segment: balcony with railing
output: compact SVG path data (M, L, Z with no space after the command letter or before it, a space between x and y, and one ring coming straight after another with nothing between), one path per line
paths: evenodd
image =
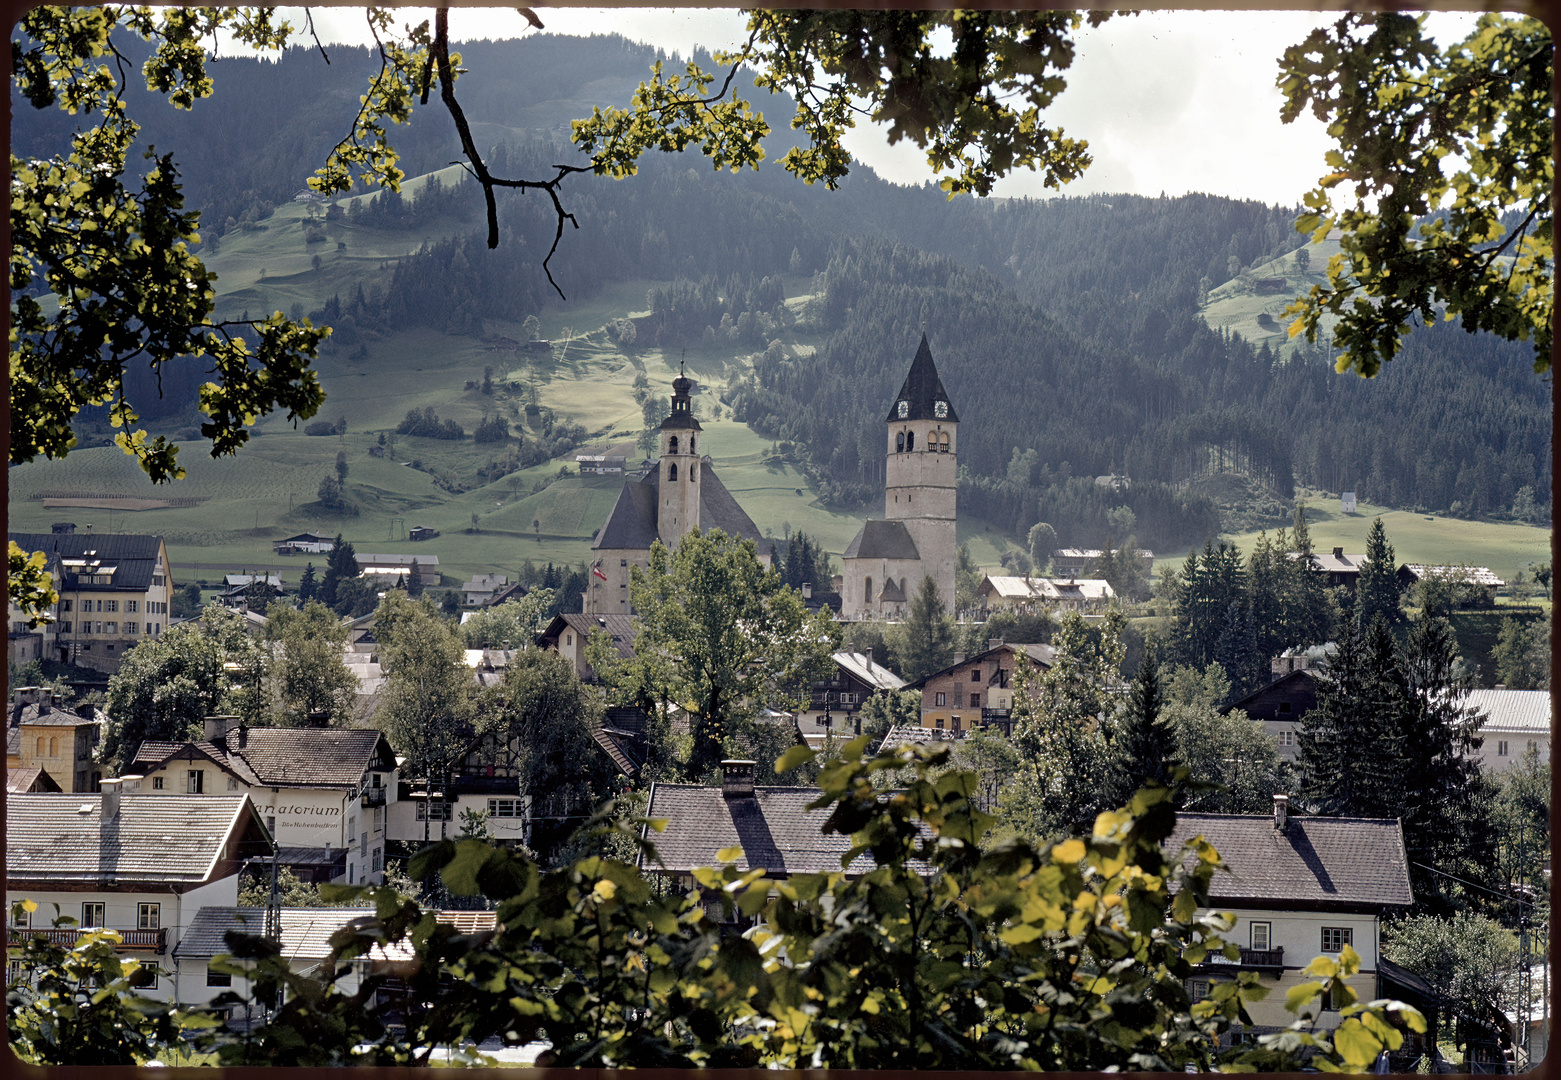
M362 789L361 800L362 808L372 808L386 805L386 794L389 788L383 787L370 787Z
M153 951L160 954L166 952L166 928L153 929L88 928L77 927L40 929L13 928L8 931L8 943L13 946L23 945L28 939L42 938L55 945L70 949L84 933L108 929L114 929L121 937L120 949Z
M1284 970L1283 946L1267 949L1239 948L1239 959L1233 960L1219 953L1210 953L1201 968L1235 968L1259 971L1277 975Z

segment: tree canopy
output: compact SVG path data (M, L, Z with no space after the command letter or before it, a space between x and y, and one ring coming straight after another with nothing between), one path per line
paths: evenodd
M1333 235L1343 249L1327 264L1327 280L1287 309L1295 318L1290 331L1314 341L1330 315L1332 341L1342 349L1336 368L1371 376L1400 352L1401 340L1414 325L1457 319L1467 331L1485 330L1510 340L1533 341L1535 372L1549 370L1552 334L1552 41L1549 29L1536 18L1484 14L1466 39L1439 46L1428 34L1424 15L1347 14L1284 52L1278 84L1285 98L1282 117L1288 123L1309 109L1337 143L1327 156L1330 171L1304 199L1307 210L1296 224L1316 242Z

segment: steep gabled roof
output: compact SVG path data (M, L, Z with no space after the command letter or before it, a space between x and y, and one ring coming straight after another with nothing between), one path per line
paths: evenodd
M640 856L643 869L685 872L698 867L721 865L716 855L725 848L740 847L744 853L737 863L740 869L762 868L774 875L841 871L841 857L853 846L851 836L822 832L830 809L809 810L806 806L820 795L816 787L756 787L752 796L725 797L721 788L654 783L646 817L667 819L665 831L650 835L662 862ZM857 873L872 864L869 856L852 864Z
M219 861L270 854L271 839L247 795L165 795L153 793L121 794L119 814L107 823L102 820L101 794L10 794L7 799L6 842L7 880L13 887L25 883L79 882L99 884L142 882L195 885L209 881Z
M1549 691L1539 690L1476 689L1469 692L1466 705L1486 716L1480 727L1482 731L1549 734L1551 729L1551 700Z
M1216 872L1209 893L1215 904L1242 906L1244 902L1265 906L1293 906L1299 909L1334 910L1412 905L1413 901L1401 828L1397 819L1290 816L1285 830L1276 828L1272 817L1260 815L1231 815L1180 813L1166 847L1173 851L1192 836L1202 835L1219 853L1230 872Z
M891 407L887 421L891 423L901 420L938 420L951 423L958 422L958 417L942 384L934 363L925 333L923 333L919 346L904 382ZM937 415L938 402L943 402L946 411L944 415ZM900 415L899 406L902 401L907 405L906 415Z
M877 559L920 560L919 551L903 521L871 519L865 522L844 553L843 559Z
M251 786L302 787L318 785L336 787L357 785L366 770L392 771L395 758L382 732L372 729L307 728L250 728L245 732L243 746L238 745L239 731L230 732L228 750L209 742L177 743L148 740L137 750L132 767L139 771L151 769L177 757L206 758Z
M614 507L592 545L593 550L647 550L658 537L659 487L662 470L653 467L642 479L626 482ZM718 528L728 536L761 542L763 538L757 526L729 492L706 456L701 461L698 485L700 489L700 527L703 532Z
M540 647L557 647L559 638L567 627L587 640L594 631L601 630L608 634L623 659L633 658L638 621L637 616L618 614L559 613L537 637L535 643Z

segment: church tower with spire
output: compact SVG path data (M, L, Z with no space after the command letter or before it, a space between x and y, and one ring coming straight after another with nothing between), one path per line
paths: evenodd
M901 615L927 575L935 580L947 611L955 610L957 451L958 418L938 375L925 333L900 390L891 404L887 424L885 519L867 522L843 555L842 610L845 617L881 617Z
M690 392L693 385L680 368L680 375L673 381L672 410L660 426L661 471L657 520L657 537L669 548L675 548L682 535L700 527L700 500L699 475L701 461L697 444L701 426L692 413Z

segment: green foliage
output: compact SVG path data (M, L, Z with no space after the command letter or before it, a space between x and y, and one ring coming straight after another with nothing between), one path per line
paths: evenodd
M23 936L22 945L8 948L7 1014L10 1049L24 1062L34 1065L75 1065L86 1066L143 1065L155 1059L174 1043L183 1028L200 1026L200 1020L174 1008L173 1004L143 996L132 989L132 978L143 965L156 963L121 957L116 948L122 937L114 930L85 928L68 949L42 936ZM55 928L75 927L75 919L59 915L56 907ZM23 899L14 908L36 915L37 903Z
M476 730L517 758L519 794L528 798L532 829L530 845L546 859L592 814L593 808L613 791L615 775L612 764L594 741L593 730L601 724L602 708L598 698L581 684L569 660L555 652L529 649L514 656L500 684L484 691L476 704Z
M777 708L799 707L812 681L824 677L840 636L827 609L808 612L799 593L783 585L778 571L761 567L754 542L730 538L717 529L704 534L696 530L682 537L673 553L658 543L652 546L648 570L633 569L630 588L633 607L640 619L633 662L619 666L615 677L645 688L647 696L677 703L691 716L694 743L686 774L701 777L720 762L736 720L767 704Z
M181 357L202 357L212 377L199 390L203 437L210 440L212 456L232 454L247 441L255 418L278 410L294 421L314 415L324 393L309 365L330 329L290 321L279 312L260 320L213 322L214 277L188 247L199 240L195 214L186 212L173 156L146 151L151 167L137 181L126 183L127 157L140 128L127 116L122 82L101 58L115 54L110 37L116 32L133 34L156 45L143 67L147 88L186 111L211 92L203 41L220 30L262 51L280 48L290 28L272 23L270 10L204 9L137 10L125 14L41 7L26 14L12 49L15 88L37 110L56 106L73 114L97 117L74 135L69 153L51 158L10 158L15 187L11 218L11 463L65 456L76 443L71 422L85 406L108 404L118 444L157 483L184 476L175 444L136 428L139 405L128 396L126 370L143 363L155 374ZM46 291L58 304L39 302Z
M1110 748L1113 761L1114 780L1113 795L1120 802L1151 781L1165 787L1172 781L1177 765L1175 730L1162 715L1164 704L1161 686L1157 651L1151 648L1143 657L1129 689L1128 698L1116 720Z
M948 615L936 582L929 574L923 578L910 602L907 615L893 641L894 658L901 675L910 683L949 667L954 660L954 627L952 618Z
M1518 690L1548 690L1550 683L1551 648L1549 625L1544 621L1523 621L1509 617L1502 620L1498 641L1491 654L1495 664L1497 681L1509 689Z
M236 713L252 724L264 714L264 698L261 689L264 655L240 624L240 615L212 604L198 618L172 627L156 638L144 640L125 653L120 670L109 679L106 706L107 718L102 755L119 772L127 766L143 740L181 741L199 732L205 715ZM231 672L224 667L230 663L237 666Z
M1514 976L1522 961L1516 936L1489 917L1470 911L1460 911L1448 918L1429 915L1407 918L1386 925L1382 952L1389 959L1423 978L1461 1013L1488 1019L1515 1007L1519 998Z
M338 533L334 539L332 548L327 554L327 568L320 584L320 600L340 613L338 593L342 583L357 577L360 572L360 568L355 556L355 551L351 543L344 540L342 534Z
M1331 170L1303 200L1308 210L1295 224L1316 241L1332 234L1343 249L1327 265L1327 280L1286 310L1296 317L1290 332L1315 340L1325 313L1337 316L1331 338L1343 351L1336 368L1371 376L1396 355L1411 326L1445 318L1510 340L1534 341L1534 371L1549 370L1551 331L1552 185L1551 34L1537 18L1485 15L1465 40L1440 46L1426 35L1423 16L1349 14L1285 51L1279 80L1286 123L1310 108L1338 145L1326 155ZM1348 200L1343 210L1332 209L1341 193Z
M302 726L311 711L326 711L339 726L351 722L358 681L344 662L344 652L350 635L347 627L324 603L309 601L299 610L280 600L267 609L266 644L271 647L270 674L276 689L278 721L285 726Z
M860 734L867 737L869 746L878 746L893 727L920 726L922 693L918 690L889 690L870 695L858 712L857 718L861 728Z
M460 633L467 647L474 649L520 649L529 646L550 618L549 611L555 601L556 589L536 588L517 598L473 612L470 619L460 625Z
M471 745L474 729L471 675L465 665L461 641L452 628L424 602L414 601L399 591L391 591L377 609L376 632L381 645L380 658L387 679L373 723L383 731L399 754L405 754L407 776L441 775Z
M758 70L755 87L789 95L798 105L791 126L804 134L806 144L788 151L781 165L809 184L821 180L832 189L847 173L850 159L840 140L854 127L857 112L889 125L890 142L908 138L922 148L950 198L959 191L987 195L995 181L1014 169L1036 169L1053 188L1077 176L1089 162L1084 143L1040 124L1040 114L1066 85L1057 73L1072 64L1072 34L1084 21L1077 13L1015 13L754 11L749 16L750 39L741 49L715 58L731 68L724 85L712 94L716 77L690 63L683 75L663 75L659 61L628 109L594 109L591 119L574 122L574 142L592 155L596 172L619 177L636 173L638 158L648 150L677 151L698 144L716 169L757 167L769 126L742 98L724 99L733 76L743 64ZM955 39L952 53L939 46L945 34ZM1109 16L1090 14L1091 26Z
M28 626L35 628L52 620L47 610L58 602L59 597L52 584L52 576L46 568L46 556L44 552L25 553L14 541L10 541L8 551L8 597L10 605L27 615Z
M336 900L328 901L323 898L318 884L300 880L290 867L280 866L277 873L277 905L283 907L316 907L347 906L349 902ZM236 902L238 906L264 908L271 903L271 884L269 867L256 872L249 873L241 878Z

